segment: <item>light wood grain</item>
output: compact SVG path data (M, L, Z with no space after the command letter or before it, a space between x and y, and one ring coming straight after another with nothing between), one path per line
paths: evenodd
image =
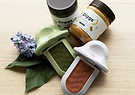
M107 74L101 73L94 82L86 94L87 95L135 95L135 25L134 21L135 13L135 0L102 0L109 5L116 15L116 19L109 28L109 29L98 39L102 41L108 46L109 50L109 56L108 63L109 71ZM20 30L24 33L34 36L39 30L42 27L49 24L53 24L50 15L49 11L46 4L45 0L0 0L0 95L26 95L24 94L25 88L25 69L20 69L16 68L17 71L7 70L4 68L10 63L17 57L18 53L17 51L10 40L10 37L16 34ZM56 74L48 83L36 90L29 93L28 95L64 95L61 89L60 84L60 77ZM78 0L79 2L79 9L81 13L88 5L92 0Z

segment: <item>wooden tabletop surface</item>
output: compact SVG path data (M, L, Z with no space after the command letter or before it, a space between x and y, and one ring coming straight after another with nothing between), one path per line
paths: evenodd
M113 10L116 16L116 19L109 28L109 29L98 39L102 41L108 46L109 50L109 54L108 65L109 70L108 74L100 73L86 94L87 95L135 95L135 25L134 21L135 13L135 0L101 0L104 2ZM41 28L49 24L53 24L52 21L49 11L46 4L45 0L0 0L0 95L25 95L24 90L25 92L25 69L16 68L15 70L8 70L4 68L15 59L18 55L19 54L13 44L10 40L10 38L14 35L19 31L20 31L26 34L34 36L39 30ZM58 75L54 75L49 82L38 89L31 92L27 95L64 95L61 89L60 82L60 78ZM92 0L78 0L79 4L79 11L82 12L88 5Z

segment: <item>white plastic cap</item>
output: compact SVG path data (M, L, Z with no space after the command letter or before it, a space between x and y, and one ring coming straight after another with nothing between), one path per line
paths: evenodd
M92 41L91 41L85 44L84 46L80 47L75 47L74 49L77 53L77 54L85 59L89 64L93 65L99 69L104 72L108 72L107 64L108 54L108 49L106 45L102 42L100 41L94 40Z

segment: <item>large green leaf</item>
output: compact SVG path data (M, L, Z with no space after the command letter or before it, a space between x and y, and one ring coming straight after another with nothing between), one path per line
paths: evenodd
M35 55L31 56L33 57L28 58L23 55L20 55L16 58L18 59L15 59L12 63L7 66L7 68L11 68L15 66L19 66L24 67L32 66L40 63L40 61L42 58Z
M45 60L46 59L42 60L40 64L33 66L27 68L26 77L26 90L25 91L26 93L32 89L35 88L39 87L46 83L51 77L53 75L54 71L53 67L51 66L47 59Z

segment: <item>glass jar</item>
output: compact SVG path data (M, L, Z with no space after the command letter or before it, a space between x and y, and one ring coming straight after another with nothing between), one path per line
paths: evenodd
M75 21L71 25L69 30L73 37L77 40L83 44L87 43L89 41L93 40L98 39L98 38L108 27L115 19L115 16L111 9L105 4L102 2L98 0L94 0L88 7L84 12L82 12L80 16L77 17Z
M54 24L60 29L68 29L71 24L73 23L74 19L78 16L77 7L78 3L77 5L77 0L47 0L47 4L51 13Z

